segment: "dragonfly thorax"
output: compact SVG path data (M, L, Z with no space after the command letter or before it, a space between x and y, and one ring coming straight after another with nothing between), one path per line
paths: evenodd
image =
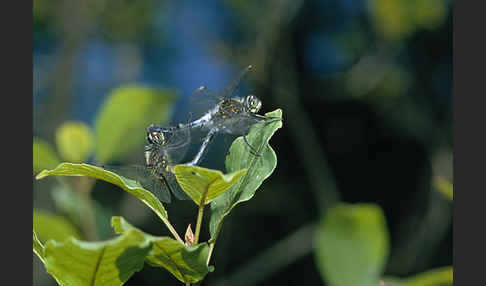
M222 118L220 119L225 119L230 118L243 112L244 112L244 106L240 100L238 99L226 99L221 101L218 105L218 115Z

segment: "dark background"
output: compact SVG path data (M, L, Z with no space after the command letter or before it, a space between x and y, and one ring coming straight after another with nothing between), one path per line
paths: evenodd
M450 204L442 199L433 184L436 175L452 181L452 1L407 1L242 1L129 1L42 1L34 0L34 136L53 143L56 128L67 120L80 120L91 126L96 112L108 93L119 85L132 82L177 89L179 98L172 123L186 119L188 95L201 84L221 91L245 65L251 64L256 68L245 82L245 88L263 100L263 113L279 108L283 109L284 125L270 141L278 156L277 168L251 201L238 206L226 220L212 259L217 271L208 275L205 285L210 285L236 275L263 252L300 229L316 222L327 207L338 201L378 203L384 210L391 238L391 253L385 274L403 277L433 268L452 264L452 234ZM149 233L167 235L166 231L150 213L136 214L144 208L134 204L120 192L109 191L110 185L96 181L92 197ZM310 248L265 277L260 285L323 285ZM164 270L147 267L128 281L128 285L175 284L175 280ZM34 208L54 209L47 190L54 185L34 183ZM203 166L220 167L229 139L216 141ZM181 234L192 218L191 212L181 211L181 206L167 206L172 218L179 217L178 229ZM56 285L37 260L34 256L34 285ZM261 264L260 269L264 274L266 264Z

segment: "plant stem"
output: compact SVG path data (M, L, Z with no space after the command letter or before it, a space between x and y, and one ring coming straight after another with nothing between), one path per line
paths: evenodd
M171 224L168 219L161 217L160 217L171 233L178 241L184 244L184 242L178 234L174 227Z
M208 257L206 263L207 267L209 264L209 263L214 247L214 246L219 235L219 233L221 229L222 224L221 222L218 226L216 231L214 235L214 239L210 240L211 241L209 247L210 247L209 250Z
M215 239L214 241L210 243L209 248L208 258L207 259L206 264L208 267L209 263L214 247L215 243Z
M204 209L206 201L206 197L211 185L215 181L211 181L207 186L206 189L203 193L199 204L199 208L198 213L196 225L195 235L194 244L196 244L199 242L199 238L202 221Z
M196 227L195 233L194 244L196 244L199 242L199 238L202 221L205 204L204 205L205 200L204 196L201 200L201 204L200 202L198 213Z

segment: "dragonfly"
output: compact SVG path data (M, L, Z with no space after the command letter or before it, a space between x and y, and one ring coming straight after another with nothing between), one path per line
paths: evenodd
M190 199L180 187L173 172L173 166L182 158L186 151L190 140L189 128L181 128L177 126L166 127L151 125L147 128L146 136L147 144L145 145L144 152L145 165L113 166L101 166L107 170L112 171L124 177L138 182L145 188L155 194L158 199L165 203L171 203L171 194L180 200L188 200Z
M224 133L243 137L245 143L256 156L260 156L259 152L248 142L246 136L254 124L264 121L268 122L273 121L274 117L266 117L258 114L262 106L262 102L259 98L252 94L242 97L233 97L234 93L241 81L252 68L251 64L241 71L237 78L220 93L216 96L208 91L208 87L202 86L192 93L192 100L209 103L210 107L202 116L197 119L186 124L181 124L179 128L193 129L199 128L206 133L198 152L192 160L186 164L191 165L196 165L200 163L206 151L209 144L217 133ZM206 97L201 97L202 92L206 92Z

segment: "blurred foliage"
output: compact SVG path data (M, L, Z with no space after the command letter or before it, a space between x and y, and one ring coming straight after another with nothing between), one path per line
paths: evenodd
M57 33L70 28L65 26L67 22L70 25L80 25L79 21L86 22L93 28L97 23L102 30L102 34L109 40L114 41L122 41L138 40L146 38L146 34L150 31L150 20L153 16L154 9L154 1L150 0L140 0L136 1L126 0L90 0L84 1L81 6L77 1L69 0L33 0L33 9L34 27L46 32L53 31ZM73 17L70 20L63 17L64 11L71 11Z
M74 224L79 227L83 227L83 223L86 215L92 209L94 216L95 231L99 239L106 239L112 236L113 234L110 228L109 220L113 214L113 210L107 206L103 206L97 201L93 200L87 201L68 185L64 184L54 186L51 193L57 211L58 211L64 215Z
M56 144L60 154L63 159L70 162L77 163L87 160L89 156L92 152L94 147L94 136L91 131L90 127L82 122L67 121L58 128L56 132Z
M433 30L443 23L447 14L447 9L448 1L444 0L369 0L372 20L376 29L380 35L387 40L401 40L412 35L415 32L421 29Z
M82 237L79 231L67 218L42 210L34 210L33 217L33 227L41 243L43 243L50 239L56 240L61 242L70 237L78 238Z
M150 88L140 85L133 85L122 86L112 91L107 97L103 105L97 114L94 135L89 126L82 122L68 121L57 128L55 138L58 151L62 158L70 162L78 163L89 159L95 146L96 151L95 162L105 162L122 159L133 154L133 150L141 147L145 141L145 130L148 125L154 123L162 124L169 120L176 97L175 93L171 90ZM39 171L43 169L52 169L60 162L53 148L45 141L39 138L34 138L33 146L34 150L34 171Z
M329 286L344 286L349 285L376 286L382 274L389 252L389 239L384 214L377 205L358 204L356 205L338 205L328 210L318 227L315 238L317 264L320 268L321 275Z
M430 270L419 274L404 280L404 286L448 286L453 285L453 267L442 267L444 268Z
M435 176L434 179L433 183L436 189L440 192L448 199L452 201L453 199L453 186L448 180L443 177L439 176Z
M173 104L176 98L175 94L171 91L167 90L161 90L133 85L129 85L120 87L110 93L109 97L105 102L98 114L95 122L96 142L97 140L95 161L100 162L105 162L118 159L131 154L135 150L137 146L141 146L145 140L145 130L149 124L167 122L170 118Z
M453 286L453 267L440 267L442 268L434 269L430 270L416 275L412 277L403 279L395 278L385 278L384 280L388 286Z
M60 161L57 156L55 151L49 143L39 138L34 137L33 142L33 170L34 174L39 172L44 169L48 169L52 168L56 166L60 163Z
M350 285L371 286L382 285L385 280L385 285L394 286L453 286L452 267L446 267L427 271L409 278L382 277L388 256L389 250L389 237L384 215L380 207L370 204L340 204L329 209L322 219L315 233L315 240L316 248L315 253L318 266L322 276L329 286Z

